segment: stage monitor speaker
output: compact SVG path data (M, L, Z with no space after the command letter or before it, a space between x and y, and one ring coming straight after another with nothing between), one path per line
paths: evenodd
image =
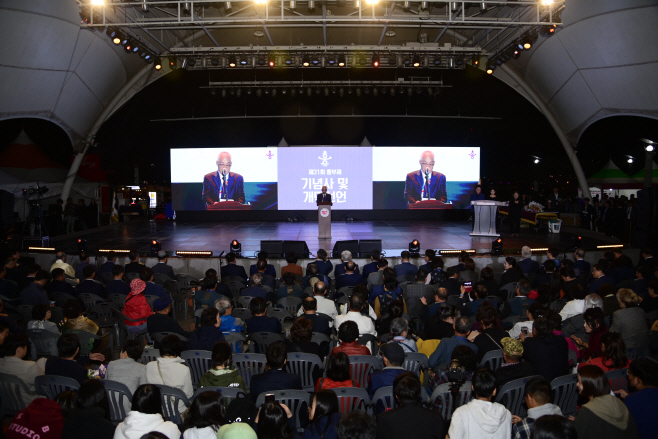
M352 254L354 256L358 255L359 248L359 244L358 240L349 240L345 241L337 241L334 246L332 253L332 257L336 258L340 257L340 254L345 250L349 250Z
M362 257L366 256L370 256L373 250L377 250L381 252L382 250L382 240L359 240L359 256Z
M291 253L295 253L298 258L307 258L309 255L309 249L305 241L283 241L283 257Z
M273 241L260 241L260 251L264 251L268 253L268 257L273 258L281 258L283 254L283 240L275 240Z

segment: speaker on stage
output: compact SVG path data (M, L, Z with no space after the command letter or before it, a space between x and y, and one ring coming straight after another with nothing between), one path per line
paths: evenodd
M377 250L381 252L382 250L382 240L359 240L359 256L362 257L366 256L370 256L373 250Z
M336 258L339 257L343 250L349 250L352 254L354 256L358 255L359 249L359 240L348 240L346 241L337 241L334 246L332 252L332 257Z
M283 249L283 245L284 241L280 240L274 240L272 241L260 241L260 251L264 251L268 253L268 257L273 258L281 258L284 252Z
M283 241L283 253L284 257L289 254L294 252L296 256L300 258L304 258L308 257L309 253L309 249L305 241Z

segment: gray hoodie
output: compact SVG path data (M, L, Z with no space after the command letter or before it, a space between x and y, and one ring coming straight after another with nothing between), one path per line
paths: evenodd
M451 439L468 439L472 438L485 439L510 439L512 430L511 414L502 404L474 399L467 404L458 408L453 414L451 424L448 433Z
M562 416L561 409L557 406L551 403L549 403L533 408L529 409L527 415L528 418L538 419L542 416L549 415L558 415Z

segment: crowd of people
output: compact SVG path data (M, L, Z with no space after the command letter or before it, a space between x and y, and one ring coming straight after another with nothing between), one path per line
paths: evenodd
M456 266L445 267L444 259L427 249L424 264L417 264L406 250L394 267L375 250L366 265L359 267L346 250L335 265L322 248L307 267L297 266L298 258L291 254L279 273L262 251L248 273L231 252L220 272L208 270L190 304L197 311L198 322L185 325L171 317L172 296L160 285L175 276L163 252L153 268L141 264L137 253L130 254L131 262L122 267L111 253L104 264L92 264L84 253L76 267L69 266L66 255L59 251L49 271L34 264L23 267L16 251L6 257L0 276L0 373L16 376L26 385L20 396L27 407L14 416L5 433L7 438L87 438L91 431L100 438L177 438L342 439L398 438L404 434L429 438L657 438L658 428L651 416L658 408L658 298L658 269L648 248L636 264L618 248L591 265L580 248L569 258L559 258L558 251L550 248L542 265L532 258L531 250L524 246L521 259L506 257L501 271L488 266L476 271L475 260L463 251ZM89 292L108 304L117 295L122 296L123 324L134 337L127 337L116 358L95 318L95 304L83 303L81 294ZM300 410L262 396L278 390L304 390L301 376L286 368L289 352L315 354L323 365L312 370L313 392ZM232 333L254 334L273 333L280 339L261 348L268 364L263 372L246 377L233 365L233 354L248 347L226 342ZM346 410L333 389L363 387L372 399L379 389L392 387L394 409L376 403L370 410ZM472 396L447 418L420 396L457 383L472 388ZM578 413L563 413L553 400L551 381L577 372ZM104 370L104 379L122 383L132 392L132 400L121 402L127 415L117 426L110 421L110 404L97 370ZM41 375L65 376L76 381L80 388L60 393L53 402L38 395L34 380ZM496 400L503 386L517 379L528 379L523 393L527 414L521 417ZM178 402L183 421L177 425L163 415L161 385L178 388L192 403ZM181 353L186 350L211 351L210 367L196 382ZM372 356L379 364L363 382L350 365L354 356ZM404 368L408 353L424 353L428 359L427 379ZM270 314L281 299L297 298L298 311L284 320ZM50 353L37 352L30 338L36 329L53 333ZM238 388L246 394L225 404L220 391L195 392L195 387ZM155 341L158 357L143 365L144 331ZM627 370L627 389L611 386L606 372ZM32 306L30 317L11 312L18 305ZM486 360L501 351L502 363L494 367ZM313 340L313 334L325 334L321 342Z

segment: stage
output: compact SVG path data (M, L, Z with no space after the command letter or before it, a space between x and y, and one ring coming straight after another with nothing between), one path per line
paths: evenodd
M399 256L400 252L407 249L410 242L415 239L419 240L421 249L474 249L478 253L491 253L492 237L470 237L472 226L470 222L437 220L332 222L332 238L328 240L318 240L318 222L272 222L256 221L211 223L205 222L136 220L51 238L50 245L70 253L77 253L77 239L82 238L87 240L89 250L93 253L100 249L126 249L149 252L151 240L159 240L163 250L173 253L177 250L211 250L216 257L223 251L228 254L230 241L237 240L242 244L242 256L251 257L260 249L260 241L276 240L306 241L313 256L320 247L331 251L336 241L370 239L380 239L387 256ZM552 235L545 230L536 232L525 227L521 229L521 236L516 238L507 233L508 226L503 224L501 236L505 253L518 255L522 246L527 245L533 248L554 247L563 251L571 247L572 237L577 234L582 237L582 246L587 250L595 250L597 245L620 244L620 239L604 237L603 233L593 232L574 227L562 226L562 233Z

